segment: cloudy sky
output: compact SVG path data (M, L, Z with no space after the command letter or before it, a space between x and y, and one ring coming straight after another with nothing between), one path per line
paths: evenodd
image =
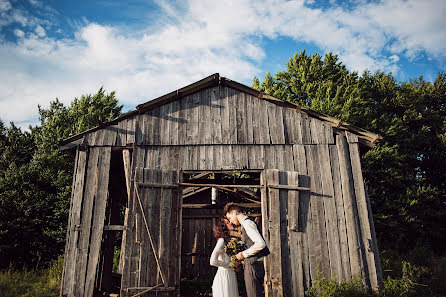
M0 118L6 123L12 121L21 128L38 122L37 104L45 107L56 98L68 105L74 97L95 92L103 85L108 92L114 90L126 110L216 72L231 79L250 85L254 76L263 77L265 72L275 73L283 69L287 60L295 53L305 49L308 54L332 52L339 55L341 61L351 70L361 72L365 70L391 72L402 82L422 75L428 80L433 80L437 73L446 69L446 0L325 1L243 0L226 1L200 0L167 1L119 0L45 0L0 0Z

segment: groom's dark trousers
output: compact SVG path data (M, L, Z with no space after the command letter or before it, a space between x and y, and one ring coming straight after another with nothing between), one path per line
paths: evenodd
M264 296L263 290L264 274L264 266L263 261L256 261L252 264L248 264L246 263L243 265L244 269L244 277L247 295L247 297L260 297Z

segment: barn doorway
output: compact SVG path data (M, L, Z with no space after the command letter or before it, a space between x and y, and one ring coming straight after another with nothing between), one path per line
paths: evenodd
M222 211L225 204L231 202L239 204L245 211L247 215L257 222L260 229L262 225L261 210L261 188L260 178L261 170L236 170L232 171L183 171L182 214L181 272L181 296L210 296L212 291L211 287L217 268L209 265L210 256L214 248L216 241L213 234L213 227L216 219L222 216ZM239 291L244 297L244 284L241 271L239 278ZM241 237L240 226L230 234L234 237Z

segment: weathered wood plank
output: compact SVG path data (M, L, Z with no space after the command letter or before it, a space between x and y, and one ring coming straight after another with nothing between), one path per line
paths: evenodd
M153 137L154 139L153 131L154 119L153 114L153 110L149 110L144 114L145 120L145 135L143 135L143 144L148 145L152 145L154 142Z
M125 247L126 246L123 263L120 296L128 296L127 288L135 286L136 272L135 266L137 261L140 260L134 255L136 249L139 254L139 248L135 245L136 235L136 223L135 225L136 210L135 206L140 206L135 204L136 202L134 182L131 182L129 191L130 195L127 207L129 209L127 218L126 237ZM141 164L141 158L144 159L145 153L140 147L136 147L132 154L130 174L130 181L135 180L135 170L138 165Z
M104 139L105 129L100 129L96 131L95 136L95 146L102 146L104 143Z
M347 142L350 143L358 143L359 139L358 141L358 137L357 135L352 133L348 131L345 131L345 135L347 139Z
M118 129L118 125L112 125L105 128L104 143L104 145L115 146L116 144L116 137Z
M279 225L278 224L279 237L280 239L278 243L280 251L280 255L279 262L275 262L275 266L280 266L279 270L282 276L280 280L282 285L282 294L288 296L292 294L292 277L291 275L292 271L289 246L288 222L287 218L289 209L288 208L288 204L290 201L290 192L296 192L283 189L279 189L279 197L278 204L273 206L277 210L278 220L276 221ZM278 174L279 176L278 185L282 185L287 186L290 184L289 175L292 172L279 171Z
M250 111L251 111L252 115L252 119L253 139L253 143L256 144L261 144L260 127L261 120L259 110L259 99L253 96L249 95L251 102L252 107Z
M213 151L214 155L213 157L214 163L213 167L215 170L219 170L223 168L223 150L224 146L222 145L217 145L213 147Z
M302 144L304 143L303 138L303 124L302 113L296 110L294 110L295 118L295 125L296 129L295 142L297 144Z
M169 280L169 262L173 259L170 259L169 254L170 254L169 250L173 247L170 240L175 235L176 231L172 230L171 222L172 218L171 217L172 213L171 209L172 205L172 189L161 189L161 194L160 198L158 202L160 205L159 235L159 255L160 267L162 271L166 277L167 284L165 285L170 285L171 277ZM172 171L162 171L162 183L167 184L174 184ZM158 278L158 283L162 283L162 279Z
M127 120L125 119L120 121L119 121L117 125L118 126L116 144L118 146L125 146L126 144L126 138Z
M306 114L302 114L302 136L303 144L312 144L312 133L310 125L310 119Z
M179 133L178 135L179 130L179 126L182 125L179 115L180 109L180 99L178 99L172 102L171 103L171 113L169 116L169 120L171 121L170 126L169 134L170 136L170 140L169 144L174 145L178 145L179 143Z
M333 127L331 125L327 124L324 123L324 128L326 143L329 144L335 144L334 135Z
M152 109L152 139L151 144L156 145L162 144L161 143L161 123L162 119L161 118L162 114L160 112L160 107L159 107Z
M76 159L73 180L72 192L68 225L67 230L67 239L65 253L65 258L63 271L62 288L62 293L69 295L74 293L76 277L76 261L79 251L76 246L79 236L79 228L76 226L80 226L81 222L81 211L83 202L85 178L87 170L88 151L76 150Z
M265 144L269 144L271 143L269 122L267 102L264 100L260 100L260 98L258 102L259 104L259 116L260 114L259 121L260 142L260 143Z
M237 143L241 144L245 144L247 141L247 136L246 109L246 105L245 94L242 92L236 91L235 96L236 115L237 133Z
M365 187L362 174L359 151L359 145L356 141L355 143L349 143L350 158L351 162L354 186L360 227L361 233L362 245L364 249L366 264L365 266L367 275L366 283L370 282L371 287L374 289L378 289L378 279L376 265L376 260L375 256L378 252L372 242L371 221L369 217L367 202L367 198L365 192Z
M110 171L111 151L111 147L97 148L99 152L98 168L99 172L97 178L97 190L95 194L95 198L93 214L93 219L90 238L88 261L86 276L84 296L87 297L92 297L94 289L97 269L99 261L99 256L101 245L104 225L106 205L107 205L108 193L109 177Z
M275 104L268 102L266 102L267 107L268 119L268 123L270 138L271 143L274 144L279 144L279 136L278 121L276 118L276 113L277 115L276 109L278 108Z
M292 145L285 145L281 147L283 148L282 153L284 161L284 170L289 171L294 171L293 151L293 149Z
M285 141L286 144L292 144L296 143L296 134L297 136L296 129L297 131L296 122L296 114L294 110L295 109L286 108L282 108L283 112Z
M219 87L215 87L210 90L211 101L210 102L211 114L212 128L211 132L212 134L212 138L211 143L216 144L221 144L222 142L222 120L221 109L222 109L220 97L219 92Z
M253 100L255 100L256 99L247 94L244 94L245 103L246 121L246 130L247 128L246 137L246 141L245 143L249 144L253 144L254 142L254 129L253 116L254 118L253 107L254 107Z
M277 168L277 162L275 152L276 154L274 147L270 145L266 145L264 146L265 156L265 168L268 169L272 169Z
M351 279L351 270L349 253L348 248L348 243L346 226L344 209L344 205L342 193L340 171L339 164L339 160L337 148L334 144L329 146L333 182L334 190L334 198L336 206L336 214L338 222L338 231L340 242L340 246L342 269L342 279L347 281Z
M233 156L232 149L232 145L227 145L223 146L223 161L222 168L225 169L233 169L234 167Z
M376 266L376 270L377 276L378 286L382 287L383 283L382 268L381 268L379 252L376 236L375 228L374 225L372 212L370 202L370 200L368 196L367 188L367 186L365 190L367 205L368 213L370 221L371 230L372 238L372 245L374 248Z
M131 154L128 149L124 149L122 152L124 171L125 179L127 194L127 201L124 216L124 229L122 233L121 248L120 259L119 263L118 272L122 274L123 270L125 250L126 250L127 235L127 231L129 211L128 205L130 204L131 195L130 194L131 182L130 177L131 179Z
M200 111L204 112L200 114L201 120L200 131L202 132L200 136L202 145L203 144L211 144L212 142L212 130L211 107L210 108L211 98L210 89L206 89L206 90L200 92L201 97L200 101L201 107Z
M290 259L291 279L291 290L290 295L294 297L304 297L304 288L303 251L302 233L300 232L299 219L299 207L300 201L299 197L301 193L300 191L288 191L288 231ZM288 184L298 186L299 184L299 176L297 172L288 172Z
M144 189L141 194L141 188L135 188L135 182L131 183L132 203L132 211L133 215L132 218L128 217L134 222L129 226L133 229L131 231L134 235L130 242L131 246L129 264L130 271L128 277L129 287L135 287L140 285L140 279L141 269L145 268L141 262L141 245L144 240L145 232L144 218L143 217L139 202L139 198L143 199ZM134 181L139 182L144 180L144 174L143 170L144 166L146 151L142 148L136 147L133 153L133 157L132 172Z
M170 123L169 116L171 108L171 104L170 103L168 104L164 104L159 107L160 113L160 118L159 116L160 124L160 144L163 145L169 145L170 141L170 137L169 132Z
M317 150L317 146L308 145L310 146L306 146L307 156L308 172L311 178L311 194L310 192L311 209L313 221L313 232L314 246L316 254L316 260L317 266L319 266L323 276L329 279L331 275L330 270L329 254L328 249L327 231L325 225L325 215L324 210L322 189L320 172L318 151Z
M331 279L337 279L339 282L342 278L343 272L341 260L341 256L337 218L334 192L329 150L328 145L324 144L320 144L318 149L320 164L322 187L322 191L325 214L325 223L327 231L327 235L329 251Z
M311 133L311 143L314 144L318 144L320 143L318 135L319 135L319 122L317 119L313 118L309 118L310 127Z
M183 146L186 142L187 125L189 125L187 114L189 111L187 107L187 103L188 97L184 97L179 101L179 105L178 122L179 120L178 129L178 144Z
M126 144L129 145L134 144L135 140L135 117L132 117L127 119L127 133L126 140L127 140Z
M281 106L276 105L275 108L275 110L276 116L275 116L277 123L276 129L277 133L277 143L280 144L285 144L285 135L284 126L283 111L283 107Z
M269 205L269 217L268 215L269 223L268 229L269 235L269 243L271 254L265 258L265 262L267 258L270 263L269 270L270 268L270 282L268 285L268 291L272 293L267 296L283 296L282 269L280 263L282 263L281 239L280 230L280 198L279 189L268 188L268 197L270 201ZM274 169L270 170L266 170L265 172L268 183L275 184L279 184L279 171Z
M344 136L337 135L336 139L339 159L343 198L344 198L345 217L346 221L348 242L352 277L364 277L364 269L362 261L362 257L360 240L360 236L357 219L356 201L353 185L353 179L351 170L351 166L347 140Z
M227 144L231 143L231 135L232 131L231 130L230 119L229 92L229 88L220 86L220 103L222 107L221 112L222 137L222 142L223 144Z
M270 216L270 209L269 205L271 202L268 195L269 191L267 187L268 183L268 177L265 170L260 174L260 183L265 186L265 187L261 189L261 203L262 225L262 234L264 238L266 243L269 247L270 251L272 248L270 245L269 218ZM272 275L271 274L271 268L272 262L269 256L264 258L265 279L266 281L264 289L265 289L265 296L270 296L272 289L272 284L270 283Z
M299 210L300 208L299 217L298 228L300 232L302 244L303 273L304 279L304 288L307 289L310 287L311 279L310 267L316 267L314 254L314 249L309 247L311 246L313 240L312 231L312 224L310 208L310 192L306 191L299 192ZM305 147L302 145L293 145L294 163L295 171L299 172L299 186L310 187L310 180L307 174L307 167L305 151ZM310 252L311 251L312 255L310 258Z
M75 296L83 296L85 287L85 281L88 258L88 249L91 230L91 225L94 202L94 198L97 191L97 186L96 182L98 170L99 148L91 148L91 151L89 155L87 174L85 184L84 196L82 206L82 215L80 227L81 229L78 244L79 250L76 261L76 279Z

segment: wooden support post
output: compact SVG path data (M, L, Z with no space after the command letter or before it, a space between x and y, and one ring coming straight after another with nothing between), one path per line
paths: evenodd
M126 184L128 202L125 210L124 221L124 229L122 235L121 251L118 269L118 273L122 274L123 270L123 264L125 252L126 234L126 229L128 221L129 208L128 208L130 197L130 189L131 183L130 179L131 173L131 159L130 150L126 149L122 150L124 169Z
M218 189L214 187L212 187L211 199L211 203L213 204L217 204L218 200Z

